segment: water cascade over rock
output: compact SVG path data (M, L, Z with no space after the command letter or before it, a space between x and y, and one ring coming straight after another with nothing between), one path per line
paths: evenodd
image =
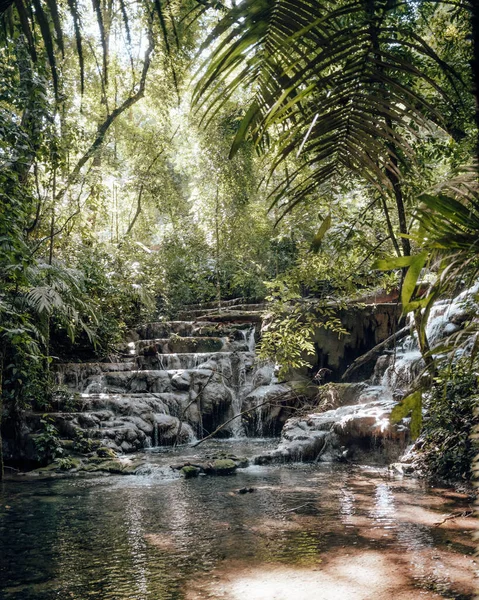
M340 460L347 457L363 458L375 449L388 462L397 458L405 448L409 439L409 417L393 425L390 421L391 411L410 390L412 384L425 370L425 365L420 353L416 334L411 319L408 323L410 331L390 349L386 350L376 358L372 376L363 382L333 383L320 387L320 409L303 416L290 419L284 426L278 448L257 458L259 464L288 460L323 461ZM478 284L451 300L438 301L433 308L427 324L427 336L432 348L437 347L444 338L460 330L466 320L477 314L479 308L473 298L479 289ZM468 352L467 347L460 352Z
M219 429L217 437L240 437L246 435L278 435L283 424L290 415L288 408L290 388L275 382L273 365L255 363L255 339L258 334L261 318L258 305L234 305L225 309L197 308L183 315L197 320L148 323L131 332L122 356L116 362L68 363L56 366L57 384L74 395L71 409L49 414L63 438L87 437L98 444L119 452L133 452L145 447L190 443ZM29 414L29 427L34 431L38 426L41 415ZM276 399L277 403L269 409L264 403Z

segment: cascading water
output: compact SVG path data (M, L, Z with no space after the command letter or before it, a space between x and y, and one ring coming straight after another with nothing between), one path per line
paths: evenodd
M239 353L233 353L230 359L231 371L231 385L229 388L232 393L232 410L234 419L231 423L231 432L234 437L244 437L245 434L240 415L242 410L243 398L243 393L246 382L246 373L244 357Z
M385 397L393 398L402 392L406 391L413 382L425 368L425 365L420 352L416 333L414 330L412 317L408 316L408 324L411 328L411 334L402 340L396 347L394 354L379 359L376 365L375 375L373 380L381 386ZM466 290L453 299L438 301L431 310L426 329L426 336L432 349L438 346L443 339L459 330L461 325L474 305L476 312L478 307L474 299L479 290L479 284Z
M282 432L282 440L277 450L258 458L265 462L273 460L333 460L346 456L352 447L354 452L373 447L381 440L381 451L385 449L385 460L395 460L404 448L408 438L408 419L392 425L389 418L392 410L411 388L414 382L426 368L419 349L417 338L410 321L411 333L399 342L393 352L383 354L377 359L372 377L366 382L343 384L331 384L329 401L331 408L292 419L287 422ZM427 326L427 336L432 349L440 345L443 339L461 328L463 322L477 314L479 308L476 298L479 288L479 283L450 301L438 302L432 309Z
M85 408L91 413L88 423L88 436L100 439L102 445L119 452L130 452L143 447L187 443L224 426L220 435L243 437L246 433L241 413L257 404L253 392L261 393L271 381L253 381L257 369L255 364L255 325L251 325L251 312L247 313L244 323L237 312L233 321L176 321L145 324L130 334L122 355L117 363L78 363L61 365L58 370L57 380L81 395ZM65 418L65 428L86 429L79 413L69 413Z

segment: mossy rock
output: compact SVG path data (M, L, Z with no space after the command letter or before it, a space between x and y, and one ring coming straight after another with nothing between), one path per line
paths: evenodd
M125 465L117 460L107 460L103 459L100 461L91 459L91 461L83 467L83 470L90 472L105 472L115 474L123 474L125 471Z
M106 460L110 460L111 458L107 458L93 455L94 456L83 457L83 460L85 464L91 464L95 465L102 464ZM112 457L112 458L116 458L117 457Z
M104 446L100 446L102 447L97 448L96 453L98 457L104 458L108 458L113 459L117 458L117 453L112 449Z
M114 460L108 460L98 466L99 470L114 474L120 474L124 473L125 469L125 465L118 461Z
M57 463L53 462L45 466L35 469L28 473L32 474L53 473L59 470L58 464Z
M229 459L218 459L210 463L205 470L206 474L221 475L231 475L235 473L237 468L237 464L233 460Z
M80 468L82 462L77 458L70 457L66 457L55 461L56 466L58 471L67 471Z
M185 478L186 479L198 477L201 471L202 470L198 467L193 466L189 465L186 465L181 468L180 472Z
M74 450L74 440L68 439L62 439L61 441L60 439L60 444L63 449L71 451Z
M236 465L237 468L245 468L249 466L249 460L244 457L239 457L234 454L223 452L214 455L209 458L215 462L220 461L226 460L233 461Z

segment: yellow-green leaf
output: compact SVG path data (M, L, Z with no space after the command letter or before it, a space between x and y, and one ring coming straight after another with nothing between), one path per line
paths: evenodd
M420 391L416 391L405 397L399 404L395 406L391 413L390 418L391 423L397 423L407 416L411 415L410 430L412 440L416 439L420 433L422 425L422 394Z

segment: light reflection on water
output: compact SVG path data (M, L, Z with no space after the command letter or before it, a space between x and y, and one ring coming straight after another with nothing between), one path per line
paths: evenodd
M247 468L233 477L181 479L166 467L172 456L159 454L152 458L152 466L139 476L118 476L41 481L7 482L0 490L0 598L22 600L86 600L90 598L105 600L183 600L185 586L200 574L233 560L253 564L291 564L309 567L319 565L329 552L350 548L407 551L418 568L415 578L420 586L424 574L423 551L446 547L448 532L400 515L402 508L417 503L440 516L453 509L437 503L437 498L418 484L388 480L386 472L338 465L283 465ZM205 456L221 448L245 455L263 451L251 442L215 444L195 450ZM255 493L237 494L238 488L255 487Z

